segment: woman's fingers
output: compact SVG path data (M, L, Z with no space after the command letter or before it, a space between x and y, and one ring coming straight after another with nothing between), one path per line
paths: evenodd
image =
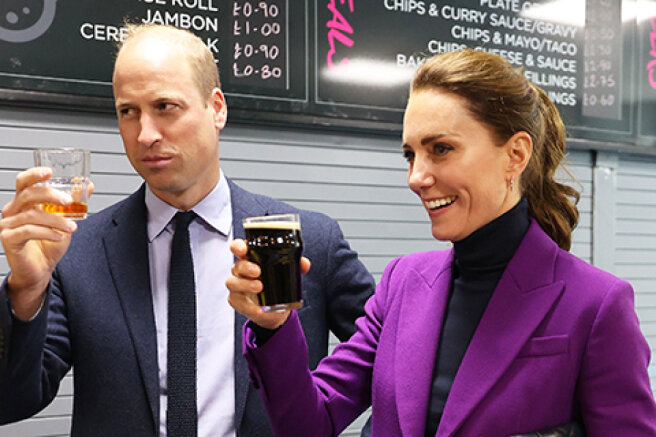
M233 253L237 258L242 259L246 259L247 251L248 249L245 240L241 239L235 239L230 243L230 248Z

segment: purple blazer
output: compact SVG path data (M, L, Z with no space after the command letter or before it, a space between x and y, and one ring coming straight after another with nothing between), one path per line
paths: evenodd
M590 437L656 437L656 408L647 373L650 352L635 315L632 286L560 249L534 221L502 276L466 352L451 389L436 436L501 437L559 425L580 415ZM253 382L265 404L277 437L335 436L371 404L372 408L372 437L424 436L432 374L450 285L453 250L412 254L395 260L388 265L373 297L366 303L366 315L357 321L357 331L349 341L342 344L311 373L307 367L307 348L295 313L263 347L255 347L253 332L245 325L244 350Z

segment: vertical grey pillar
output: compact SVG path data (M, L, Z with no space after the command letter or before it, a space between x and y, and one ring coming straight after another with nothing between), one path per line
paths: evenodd
M592 264L602 269L614 273L615 237L615 225L616 219L615 202L617 198L617 171L619 158L617 153L601 151L597 151L595 158L593 170L593 193L592 202L593 206L592 223Z

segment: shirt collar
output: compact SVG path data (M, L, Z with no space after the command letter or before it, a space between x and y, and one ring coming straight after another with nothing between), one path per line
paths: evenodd
M226 236L230 234L232 222L231 200L229 187L226 179L222 171L220 171L219 181L210 193L199 202L192 209L201 219L213 229ZM154 194L148 185L146 185L145 202L148 214L147 232L149 242L151 242L161 234L167 227L178 210L174 207L163 201Z

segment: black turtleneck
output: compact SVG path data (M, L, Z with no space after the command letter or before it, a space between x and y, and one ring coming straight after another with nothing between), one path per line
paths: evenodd
M522 199L518 204L506 213L480 228L461 241L454 242L455 255L452 270L452 284L443 323L433 374L433 379L428 410L425 436L432 437L436 434L449 392L464 355L493 292L507 265L514 254L529 227L528 208L526 199Z

